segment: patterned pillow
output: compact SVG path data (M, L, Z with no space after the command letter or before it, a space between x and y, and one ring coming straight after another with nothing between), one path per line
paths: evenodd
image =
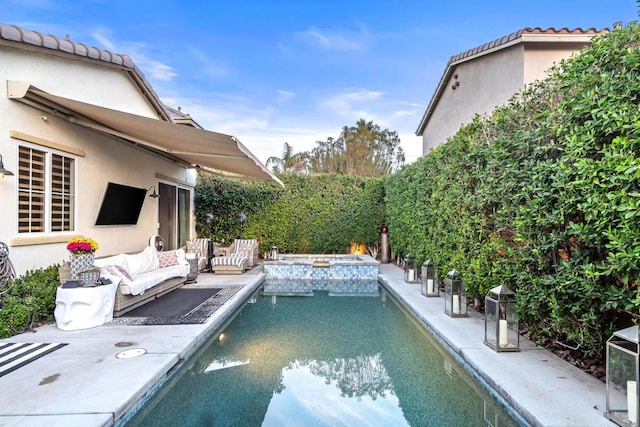
M118 265L114 265L115 268L119 273L121 275L129 280L133 280L133 279L130 273L123 267Z
M159 263L159 268L164 268L176 265L178 265L178 261L175 249L170 251L157 252Z
M132 281L132 277L128 271L124 268L118 265L108 265L102 268L104 268L109 274L122 278L123 280L127 279L130 283Z

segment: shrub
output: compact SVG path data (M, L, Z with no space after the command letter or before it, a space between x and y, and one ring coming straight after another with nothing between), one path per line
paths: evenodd
M46 268L29 271L24 275L9 281L2 289L2 310L0 310L0 338L5 338L26 331L43 322L54 320L53 314L55 307L56 290L59 285L58 272L58 265Z

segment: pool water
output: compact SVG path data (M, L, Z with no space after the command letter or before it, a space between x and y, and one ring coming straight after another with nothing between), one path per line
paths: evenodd
M288 296L259 296L253 304L248 304L225 330L222 337L215 336L161 388L129 422L128 426L442 426L517 426L515 422L438 344L381 290L379 296L332 296L326 291L315 291L312 297Z

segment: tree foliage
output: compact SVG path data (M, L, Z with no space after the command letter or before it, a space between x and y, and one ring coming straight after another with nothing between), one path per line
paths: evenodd
M294 153L293 148L289 143L285 142L283 150L282 157L277 157L273 156L268 158L266 163L266 167L270 167L273 172L277 174L298 173L303 173L307 171L308 167L308 153L304 152Z
M344 126L338 139L329 138L325 141L318 141L316 146L308 156L310 171L314 173L341 173L360 176L382 176L396 170L404 164L405 158L404 153L400 145L400 139L396 132L382 129L371 121L360 119L355 126L350 127Z
M434 258L441 277L454 268L462 272L468 294L481 297L492 287L505 284L517 292L520 315L531 333L589 355L599 354L612 330L640 319L640 112L640 27L634 23L593 40L592 46L551 69L548 78L527 87L489 117L479 117L425 157L385 180L390 239L394 252L403 254L410 250L418 255L420 263L428 258Z

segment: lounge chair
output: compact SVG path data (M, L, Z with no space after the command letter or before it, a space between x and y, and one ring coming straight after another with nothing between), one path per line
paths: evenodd
M245 270L254 267L258 262L258 242L254 239L236 239L229 249L229 256L214 257L211 261L213 272L219 274L241 274Z
M205 271L208 267L208 260L214 255L209 253L209 246L210 238L197 238L187 241L185 249L188 258L194 257L198 259L198 271Z

